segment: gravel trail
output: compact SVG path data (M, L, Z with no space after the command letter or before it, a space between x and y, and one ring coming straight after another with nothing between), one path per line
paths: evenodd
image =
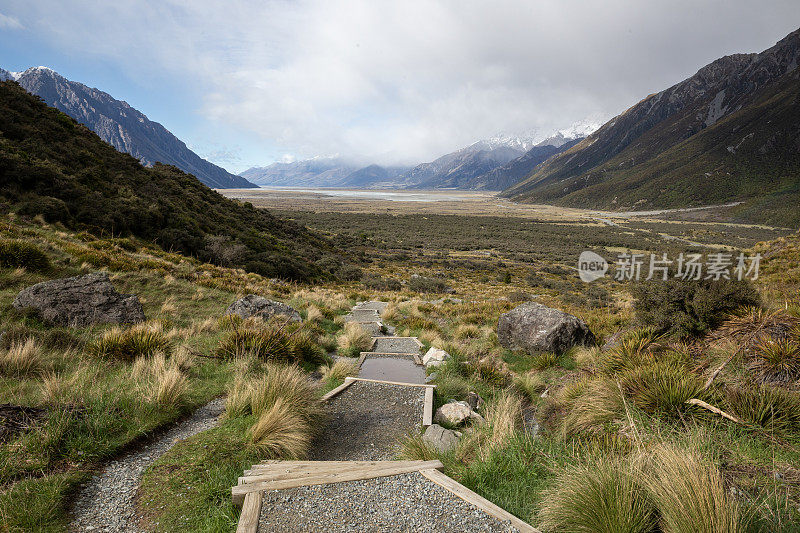
M389 531L453 533L474 532L516 532L516 528L491 516L432 482L417 472L372 479L264 492L258 532L318 532L327 531L348 532L380 532Z
M102 472L96 475L82 488L73 505L73 520L69 531L78 532L88 531L103 532L139 532L135 510L135 498L141 477L145 470L177 442L216 426L218 418L224 410L225 400L219 397L195 411L191 417L177 424L141 448L109 463Z
M378 460L393 459L396 454L398 440L421 424L424 400L424 388L392 385L367 382L356 382L331 400L326 408L328 420L323 432L312 445L311 460Z

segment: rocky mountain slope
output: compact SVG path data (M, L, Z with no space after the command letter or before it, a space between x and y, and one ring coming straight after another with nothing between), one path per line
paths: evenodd
M743 201L733 214L744 219L786 225L800 223L800 149L800 84L797 67L800 56L800 33L798 29L761 54L739 54L723 57L702 68L693 76L661 92L647 97L607 123L583 141L539 166L528 178L506 190L504 195L520 201L554 203L571 206L613 209L676 207Z
M355 165L335 157L321 157L287 163L277 162L265 167L252 167L239 175L260 186L292 186L315 187L328 187L343 186L348 175L359 169L359 165Z
M0 82L0 212L13 212L20 216L40 216L50 223L59 222L72 229L117 237L136 236L170 250L223 266L237 267L268 276L301 280L323 275L315 262L324 258L330 262L343 260L329 242L297 224L274 217L267 211L225 198L174 166L157 164L150 168L142 166L138 160L113 148L90 130L59 110L48 106L12 81ZM83 259L96 267L108 266L109 256L102 249Z
M243 178L230 173L224 169L201 158L159 123L151 121L142 113L123 101L117 100L107 93L67 79L50 69L43 67L34 67L20 73L13 73L0 69L0 80L13 79L29 92L40 97L49 105L57 108L93 130L105 141L120 151L131 155L148 167L157 162L174 165L184 171L194 175L203 183L213 188L246 188L255 186Z

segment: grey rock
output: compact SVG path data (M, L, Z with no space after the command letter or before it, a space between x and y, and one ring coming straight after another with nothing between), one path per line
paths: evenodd
M141 303L136 295L124 295L117 292L111 283L107 273L95 273L85 275L42 282L22 290L13 301L13 308L18 309L35 308L46 322L62 326L81 327L96 324L132 324L144 321L145 317Z
M473 411L480 409L483 405L485 403L482 397L478 394L476 392L470 391L467 397L467 402Z
M436 412L433 419L438 424L447 424L453 426L457 426L469 420L472 411L468 404L464 402L451 402L441 406Z
M437 424L433 424L428 427L423 435L423 442L435 449L441 452L445 452L449 451L457 446L459 439L457 432L447 429Z
M578 345L592 345L596 339L584 321L574 316L535 302L527 302L500 316L497 331L500 344L506 348L513 350L522 350L530 352L547 351L562 353L573 346Z
M427 384L434 382L438 376L438 372L432 372L431 374L426 377L425 382Z
M525 433L529 435L532 438L536 438L540 434L541 430L541 426L535 416L534 409L528 408L523 411L523 426Z
M297 310L283 303L265 298L254 294L249 294L235 302L228 307L225 313L227 315L237 315L242 318L257 317L267 319L276 315L281 315L286 317L295 322L300 322L302 318Z

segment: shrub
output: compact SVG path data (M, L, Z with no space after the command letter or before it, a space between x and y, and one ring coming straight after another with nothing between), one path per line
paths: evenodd
M688 281L671 279L666 281L649 281L640 283L633 288L634 303L637 319L644 325L653 326L657 331L684 337L694 337L699 336L720 325L725 318L740 307L758 305L759 299L757 292L748 280L706 280Z
M408 283L408 288L413 291L424 293L441 293L450 292L451 290L449 286L445 280L437 278L420 276L412 276Z
M593 533L629 533L649 533L656 530L657 514L655 507L639 483L636 471L619 461L610 459L598 459L590 463L569 467L556 480L553 487L544 496L541 512L542 524L548 531L563 531Z
M0 375L16 377L22 377L37 373L41 370L42 362L41 350L33 338L29 338L22 342L15 342L6 350L0 353Z
M140 357L147 357L159 353L168 353L172 347L170 342L159 329L150 325L138 325L125 330L116 327L106 331L97 339L89 344L89 352L93 355L119 361L131 362Z
M367 275L362 278L362 282L366 288L374 290L387 291L400 291L402 288L402 283L398 280L394 278L386 278L375 275Z
M736 501L727 491L719 471L711 465L704 463L698 456L691 452L661 445L656 450L653 456L653 466L643 480L661 516L661 530L670 533L738 533L745 530L743 514Z
M353 322L349 322L345 324L343 332L337 338L337 343L340 351L340 355L352 357L357 357L363 351L368 351L372 346L372 337L358 324Z
M45 271L49 270L51 265L48 256L33 244L22 240L0 240L0 266L11 268L23 268L33 271Z
M250 429L251 441L260 451L270 458L296 459L305 456L313 436L307 423L296 411L289 401L279 398L275 403L260 414L257 421Z

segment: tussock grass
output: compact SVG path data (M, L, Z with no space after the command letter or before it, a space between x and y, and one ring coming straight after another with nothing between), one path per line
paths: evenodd
M474 324L461 324L455 329L454 336L457 339L475 339L481 337L482 332L479 326Z
M600 360L600 366L603 371L610 374L634 367L647 360L653 360L653 350L659 349L662 338L653 328L644 328L629 332L620 340L619 344L604 354Z
M750 365L754 369L766 380L775 381L792 381L800 378L800 342L789 338L776 339L772 338L764 338L754 348Z
M157 324L144 324L125 329L115 327L104 332L100 337L89 344L88 350L92 355L113 360L129 362L133 361L140 357L147 357L159 352L168 353L172 347L170 342Z
M353 357L357 357L361 351L368 351L372 345L372 337L358 323L349 322L345 324L342 332L337 338L337 344L339 349L340 355Z
M400 450L398 455L401 459L412 460L422 460L426 461L435 460L440 458L440 454L435 450L426 444L423 440L423 435L417 432L408 434L400 440Z
M530 400L535 401L544 390L546 387L546 383L544 379L540 374L534 372L530 372L525 374L516 374L513 378L513 384L515 389L529 398Z
M598 457L590 462L569 467L557 477L553 488L546 492L541 510L542 527L547 531L559 532L564 531L579 533L650 533L655 531L657 522L656 508L640 485L636 470L619 460L603 457Z
M23 268L32 271L45 271L51 268L50 258L35 245L26 241L15 239L0 239L0 267L15 268Z
M564 402L566 413L562 421L562 432L564 436L579 436L583 434L598 434L606 431L612 425L623 419L625 415L624 399L621 392L614 381L607 378L601 378L582 383L578 381L574 388L565 391Z
M739 505L726 489L721 475L717 468L704 462L696 453L666 445L659 445L653 453L651 466L643 480L659 511L661 528L665 533L739 533L745 531L743 513Z
M278 398L270 407L261 412L256 423L249 430L252 444L269 458L276 458L295 459L305 456L313 436L308 424L290 403L282 398Z
M41 371L43 364L43 358L40 347L33 338L29 338L24 341L14 343L6 350L0 351L0 375L15 377L20 377L34 375Z
M162 406L169 407L175 407L183 404L188 387L188 380L177 366L171 365L156 374L150 388L149 399Z
M648 365L630 369L620 375L620 384L625 394L637 407L650 414L666 416L676 416L688 410L687 400L693 398L708 400L709 396L708 392L703 390L704 380L685 367L668 361L659 361Z
M598 347L587 347L579 346L574 351L574 358L577 368L582 369L589 369L595 367L602 356L602 350Z
M321 418L322 410L316 391L303 371L295 365L283 365L271 363L267 363L262 374L251 377L239 376L235 379L229 391L226 409L229 416L237 416L245 414L260 416L262 412L272 407L278 399L282 399L289 403L310 424L316 423Z
M310 304L307 308L307 314L306 319L309 321L314 322L322 320L324 316L320 308L313 304Z
M782 432L800 431L800 393L787 391L779 388L762 385L757 385L750 387L731 387L726 390L725 397L726 404L731 413L740 418L749 422L760 426L769 431L775 430Z
M359 372L358 368L355 364L340 359L329 365L321 366L320 371L322 375L322 380L327 381L340 381L349 376L357 376Z
M556 365L558 361L558 357L555 353L551 352L541 352L534 355L531 360L531 366L532 368L540 371L545 370Z
M220 341L216 351L217 356L232 359L236 359L249 356L255 357L264 361L279 361L286 362L292 359L294 354L291 340L289 335L283 327L275 324L267 324L257 329L234 327L232 331Z
M486 407L486 423L467 431L460 442L456 452L458 458L463 461L475 457L483 461L487 460L493 452L502 448L514 437L522 422L522 402L520 397L512 392L504 391L493 398Z

